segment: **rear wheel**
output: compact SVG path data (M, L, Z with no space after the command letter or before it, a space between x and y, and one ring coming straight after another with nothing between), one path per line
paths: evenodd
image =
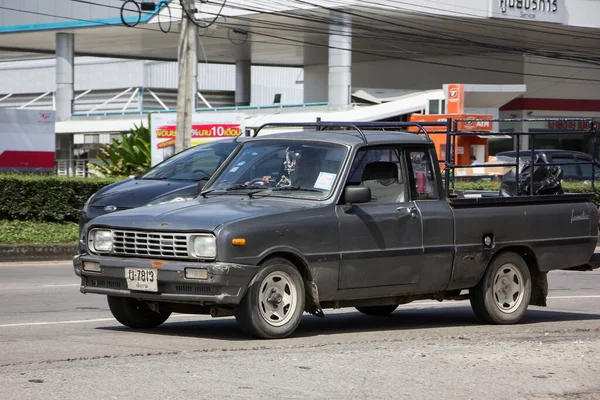
M373 316L388 316L397 309L398 305L382 305L380 306L367 306L355 307L358 311L366 315Z
M283 258L273 258L265 262L247 291L239 306L234 310L234 314L243 331L257 338L263 338L267 339L287 337L294 332L301 320L305 306L305 292L303 279L298 271L291 262Z
M475 315L481 322L497 324L510 324L519 322L527 310L531 296L531 277L529 269L526 263L518 254L510 252L502 254L492 260L479 284L470 290L470 301Z
M149 308L145 301L123 297L107 296L110 310L114 317L122 324L129 327L139 329L146 329L158 327L168 319L171 314L170 311L160 309L156 312Z

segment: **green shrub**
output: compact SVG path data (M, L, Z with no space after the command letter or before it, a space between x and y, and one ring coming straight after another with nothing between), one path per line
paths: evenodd
M481 181L472 182L462 181L455 181L455 189L459 190L498 191L500 187L500 183ZM591 184L589 183L571 181L562 183L563 188L566 193L589 193L591 189ZM600 182L595 184L595 194L594 203L598 206L600 206Z
M4 221L0 220L0 244L17 244L26 243L31 244L38 243L43 244L66 243L76 243L78 240L78 225L75 223L57 223L43 222L21 221Z
M134 175L147 171L151 166L151 137L149 129L143 126L136 126L128 132L123 132L121 137L117 139L113 139L110 143L100 150L101 154L98 157L99 165L89 163L88 167L104 176L123 176Z
M9 220L61 222L66 221L74 222L78 221L80 211L89 197L104 186L124 178L99 179L95 178L71 178L51 176L44 176L13 174L0 175L0 219Z

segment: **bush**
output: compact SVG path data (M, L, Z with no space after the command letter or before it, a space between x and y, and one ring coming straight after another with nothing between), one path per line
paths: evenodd
M500 187L500 183L484 181L466 182L468 181L455 181L455 189L460 190L494 191L498 191ZM562 183L563 188L566 193L589 193L591 189L591 184L589 183L571 181ZM594 203L598 206L600 206L600 182L595 184L595 192Z
M39 222L25 221L4 221L0 220L0 243L4 244L37 243L43 244L66 243L76 243L78 240L78 225L72 222L62 223Z
M142 126L136 127L128 132L123 132L122 137L114 139L110 143L100 150L101 154L97 157L100 164L96 165L92 163L88 164L89 168L97 172L103 176L122 176L135 175L147 171L151 166L151 136L148 128Z
M80 211L89 197L104 186L124 178L99 179L95 178L71 178L51 176L22 175L18 174L8 174L0 176L0 219L9 220L61 222L65 221L74 222L78 221Z

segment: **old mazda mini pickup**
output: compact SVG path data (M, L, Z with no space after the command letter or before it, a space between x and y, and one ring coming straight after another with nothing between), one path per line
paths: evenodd
M547 271L589 267L598 237L598 215L591 194L569 194L547 191L549 177L537 182L539 173L532 173L531 190L504 191L474 195L450 189L448 174L444 180L433 143L427 135L406 132L410 123L382 124L339 123L301 123L302 131L258 135L239 146L220 167L195 199L176 203L155 205L99 216L87 226L86 252L73 258L75 273L81 277L81 293L106 295L111 312L118 321L131 328L154 328L164 323L172 312L235 316L243 331L257 338L283 338L295 332L305 311L321 317L326 308L354 307L366 315L389 315L401 304L423 299L469 300L477 318L483 323L506 324L519 322L530 305L544 306L547 294Z

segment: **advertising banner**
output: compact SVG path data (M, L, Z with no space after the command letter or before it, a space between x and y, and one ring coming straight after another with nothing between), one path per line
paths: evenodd
M244 133L245 125L245 116L241 113L218 113L212 114L204 113L194 113L192 117L192 128L191 147L209 141L235 137ZM175 149L176 127L177 116L176 113L159 113L151 115L151 139L152 161L153 166L161 162L174 154Z
M13 170L27 172L53 172L55 164L55 111L45 111L10 109L0 109L0 171Z

